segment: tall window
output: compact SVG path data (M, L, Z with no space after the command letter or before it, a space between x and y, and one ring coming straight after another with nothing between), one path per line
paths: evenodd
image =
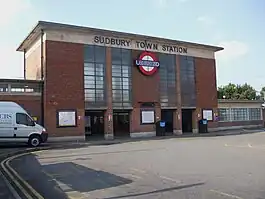
M105 77L106 55L106 48L102 46L86 45L85 48L84 53L84 79L85 97L85 101L89 101L89 104L96 105L105 105L106 100L105 95L106 91L105 86Z
M176 106L176 55L166 54L162 54L162 52L159 56L160 66L159 70L160 78L160 98L161 106L164 107Z
M181 92L182 102L182 106L191 107L195 107L196 105L196 97L195 78L195 74L194 59L193 57L185 56L180 56L180 67L181 87Z
M132 61L131 50L118 48L112 48L111 50L112 62L112 87L113 103L113 107L130 107L131 105L131 82L132 74L131 76L132 70Z

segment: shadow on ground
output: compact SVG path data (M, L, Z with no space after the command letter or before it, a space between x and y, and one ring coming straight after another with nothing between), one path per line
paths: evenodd
M19 175L25 180L38 192L45 198L67 199L68 198L65 192L87 192L119 186L126 184L132 183L131 179L127 179L107 172L94 170L74 163L69 162L54 164L44 165L40 165L34 154L30 154L16 159L11 162L11 166L18 171Z

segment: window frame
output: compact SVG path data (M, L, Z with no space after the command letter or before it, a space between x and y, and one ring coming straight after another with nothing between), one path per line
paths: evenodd
M35 122L28 114L20 112L17 112L16 115L16 124L20 125L31 126L35 126ZM27 120L27 124L18 123L18 115L21 115L26 116Z
M56 111L56 127L59 128L73 128L78 126L77 121L78 117L77 114L77 110L75 109L59 109L57 110ZM75 124L73 125L68 125L60 126L59 121L59 116L60 112L71 112L75 114Z
M106 48L105 46L89 45L85 45L84 56L84 94L85 102L88 102L89 104L102 105L106 105L107 101L106 82ZM85 54L89 52L89 50L92 55L91 59L86 59L87 55ZM87 84L86 78L90 78L89 77L93 79L90 84ZM86 94L88 93L92 93L88 91L93 91L93 97L88 97L90 96ZM90 73L92 74L87 74L86 71L94 71ZM102 96L102 94L98 94L103 92L103 97L99 97L97 96ZM100 69L98 66L101 65ZM98 57L103 56L100 58Z
M112 63L112 98L112 102L114 107L127 107L131 107L132 105L132 95L131 91L132 85L131 81L132 77L132 50L130 49L125 49L112 47L111 49ZM125 93L128 93L128 100L124 101L125 97ZM120 58L119 62L117 59L113 59L113 56ZM119 93L120 96L116 96L115 93ZM123 54L126 54L126 57L124 58ZM116 100L116 99L120 99L121 100Z

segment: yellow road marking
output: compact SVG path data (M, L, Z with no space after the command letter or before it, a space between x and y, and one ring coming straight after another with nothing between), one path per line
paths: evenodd
M23 156L27 154L30 154L28 153L23 153L25 154L21 154L13 156L7 159L6 164L9 169L14 173L15 177L19 179L27 188L31 190L34 195L39 199L44 199L37 191L24 180L22 178L10 165L10 161L16 158ZM18 183L20 187L22 186ZM29 194L27 193L26 193L27 195ZM31 196L30 199L32 198ZM24 190L25 192L25 189Z
M4 164L4 162L8 159L4 160L1 162L1 166L5 172L16 185L25 196L29 199L33 199L28 193L20 184L14 177L7 169Z

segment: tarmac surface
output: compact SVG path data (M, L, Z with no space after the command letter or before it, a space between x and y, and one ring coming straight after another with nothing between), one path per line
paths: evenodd
M11 165L26 182L44 198L68 199L118 199L127 198L144 199L148 198L197 199L265 199L265 132L251 134L216 137L196 137L179 139L175 138L156 140L148 140L107 145L60 148L51 150L35 152L12 160Z

